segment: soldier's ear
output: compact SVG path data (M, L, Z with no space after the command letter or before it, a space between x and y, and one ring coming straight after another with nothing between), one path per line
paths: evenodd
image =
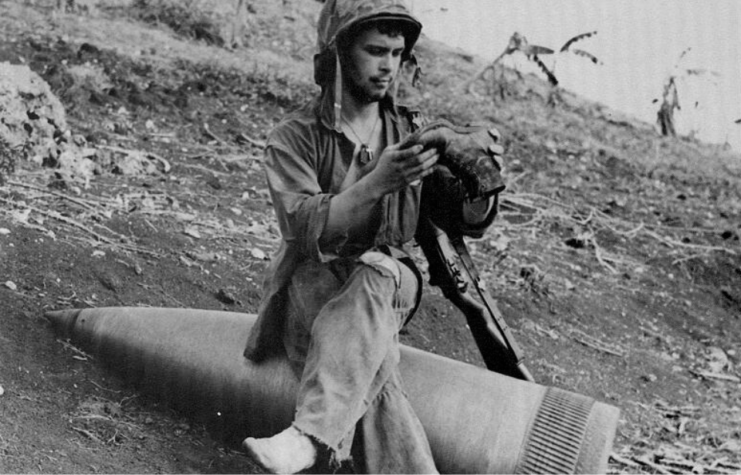
M423 75L422 70L418 63L417 59L414 53L408 53L402 58L403 62L402 66L405 74L412 76L411 82L413 87L417 87L417 86L422 75Z

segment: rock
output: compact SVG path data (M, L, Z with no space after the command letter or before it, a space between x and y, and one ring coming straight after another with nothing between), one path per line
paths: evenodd
M195 261L211 262L215 262L219 260L219 255L214 252L194 252L186 251L186 256Z
M70 148L61 152L58 158L57 165L57 173L68 183L83 183L87 184L96 172L97 166L95 162L89 158L83 156L79 150Z
M48 84L26 65L13 65L3 62L0 65L0 108L3 112L3 119L0 123L0 139L13 148L19 147L25 149L29 156L45 157L56 151L55 136L60 135L68 130L64 108L60 101L52 92Z
M708 367L709 365L711 372L720 373L730 367L730 361L725 351L718 347L709 347L707 350Z
M219 289L215 296L220 302L230 305L241 304L241 303L229 290L223 289Z
M53 94L49 85L39 76L24 65L12 65L8 63L0 63L0 109L2 116L0 123L0 142L15 153L13 160L17 163L23 160L29 160L37 165L54 168L58 178L66 184L75 182L87 184L98 167L94 160L95 151L81 148L79 137L75 140L68 128L65 111L61 101ZM15 165L9 171L14 171Z
M113 169L113 173L124 175L156 175L158 171L157 165L152 161L148 159L146 153L135 151L126 151L121 157L116 159Z
M201 235L197 229L193 227L186 227L183 231L183 233L187 235L196 239L200 239Z
M118 276L112 274L106 273L101 273L97 275L98 281L107 289L116 292L121 288L123 284L121 280Z
M258 248L254 248L251 250L251 254L255 259L262 260L266 260L267 256L265 252Z

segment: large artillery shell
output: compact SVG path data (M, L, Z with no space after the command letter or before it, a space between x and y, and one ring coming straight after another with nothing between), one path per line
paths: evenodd
M292 422L298 381L284 358L276 358L258 365L246 360L242 355L247 336L255 321L255 315L203 310L150 308L100 308L47 312L57 332L98 357L124 378L194 416L220 422L225 430L241 438L269 436L287 427ZM514 379L470 365L408 347L402 347L401 373L409 398L427 433L438 468L444 473L605 473L619 414L617 408L571 392Z

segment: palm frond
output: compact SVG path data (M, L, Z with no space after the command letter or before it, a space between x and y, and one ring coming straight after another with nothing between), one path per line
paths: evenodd
M553 54L554 50L543 46L535 45L528 45L526 49L522 51L528 56L544 55Z
M588 38L597 34L597 30L594 31L580 34L575 36L570 39L564 44L560 50L560 52L564 52L568 50L571 45L581 40Z
M536 63L547 77L550 84L555 87L559 84L558 80L555 76L550 70L540 59L536 54L530 59Z
M702 68L697 68L693 69L687 69L685 70L685 74L689 76L694 76L711 75L717 77L721 75L719 73L715 71Z
M587 58L595 64L600 64L600 62L597 57L586 51L579 49L572 49L574 50L569 50L574 54Z

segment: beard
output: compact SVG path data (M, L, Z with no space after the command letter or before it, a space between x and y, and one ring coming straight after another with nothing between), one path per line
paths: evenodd
M361 82L350 68L342 67L343 85L352 97L361 104L368 104L381 101L388 93L394 82L393 78L386 87L382 89L375 87L373 81L369 80L365 83Z
M347 89L351 96L357 100L358 102L367 104L381 101L386 96L388 89L382 90L376 90L358 83L352 78L346 81L347 85Z

